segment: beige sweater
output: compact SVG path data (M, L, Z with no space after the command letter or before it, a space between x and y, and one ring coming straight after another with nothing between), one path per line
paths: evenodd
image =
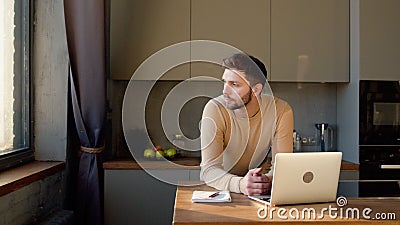
M284 101L275 97L263 95L260 102L260 110L257 114L250 118L238 118L233 111L224 107L224 98L220 96L209 101L206 105L203 112L201 127L201 139L202 157L200 178L210 186L220 190L228 190L232 192L240 193L239 184L241 178L251 169L262 166L266 161L266 155L271 146L272 152L272 165L268 176L272 177L273 160L277 152L293 152L293 113L291 107Z

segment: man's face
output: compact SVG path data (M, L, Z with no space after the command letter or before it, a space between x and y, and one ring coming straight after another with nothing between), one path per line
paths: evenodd
M244 74L238 71L227 69L226 68L223 74L222 79L224 83L223 95L226 103L227 108L232 110L239 109L247 105L252 99L252 95L253 93L248 81L245 79Z

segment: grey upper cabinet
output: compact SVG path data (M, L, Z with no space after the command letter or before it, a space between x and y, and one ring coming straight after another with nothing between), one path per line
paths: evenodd
M398 65L399 65L400 53L399 43L400 39L400 24L399 26L400 16L399 10L400 8L400 1L396 0L362 0L359 2L360 6L360 79L365 80L400 80Z
M208 58L218 63L225 57L238 50L243 51L258 58L264 62L269 72L269 80L274 81L301 82L349 82L349 0L255 0L249 1L235 0L111 0L111 9L110 67L112 79L128 80L141 64L153 54L166 47L183 41L196 40L210 40L220 42L232 46L233 50L217 46L213 43L206 46L192 43L184 46L180 50L180 55L166 53L166 57L157 60L145 68L141 74L135 75L135 79L142 80L153 80L167 70L162 67L178 60L185 61ZM168 71L161 79L172 80L184 80L192 77L207 76L220 79L222 74L222 66L211 63L193 62L178 66Z
M246 53L255 56L265 63L268 68L270 61L270 31L269 27L270 23L270 0L254 0L250 1L236 0L192 0L191 15L191 40L209 40L221 42ZM220 79L222 75L222 69L220 65L208 63L192 63L191 73L192 77L199 76L210 76ZM217 46L210 49L207 54L213 54L213 48L218 56L214 57L215 62L221 63L223 58L236 51L224 50ZM192 58L196 58L197 53L202 50L205 52L204 48L192 48Z
M129 80L141 63L158 51L173 44L190 40L190 1L184 0L111 0L110 37L110 73L112 79ZM145 71L134 78L140 80L146 80L163 75L161 79L176 80L182 80L190 77L190 68L188 63L174 68L165 73L155 74L159 72L165 60L172 60L183 55L176 56L175 54L182 54L182 50L186 58L185 60L189 60L190 54L189 44L185 49L180 49L178 53L173 51L160 58L147 67Z
M271 0L271 81L277 81L316 82L349 82L349 0Z

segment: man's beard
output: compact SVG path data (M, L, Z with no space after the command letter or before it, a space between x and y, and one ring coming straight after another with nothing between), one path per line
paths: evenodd
M252 90L250 89L241 99L241 101L235 100L226 95L223 96L226 98L231 99L235 101L234 103L230 104L229 105L226 101L226 107L231 110L234 110L239 109L246 106L252 99Z

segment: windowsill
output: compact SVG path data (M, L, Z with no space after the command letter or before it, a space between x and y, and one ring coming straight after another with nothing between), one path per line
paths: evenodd
M34 161L18 167L13 168L0 172L0 197L7 194L17 190L34 182L56 173L65 169L65 162L52 162Z

